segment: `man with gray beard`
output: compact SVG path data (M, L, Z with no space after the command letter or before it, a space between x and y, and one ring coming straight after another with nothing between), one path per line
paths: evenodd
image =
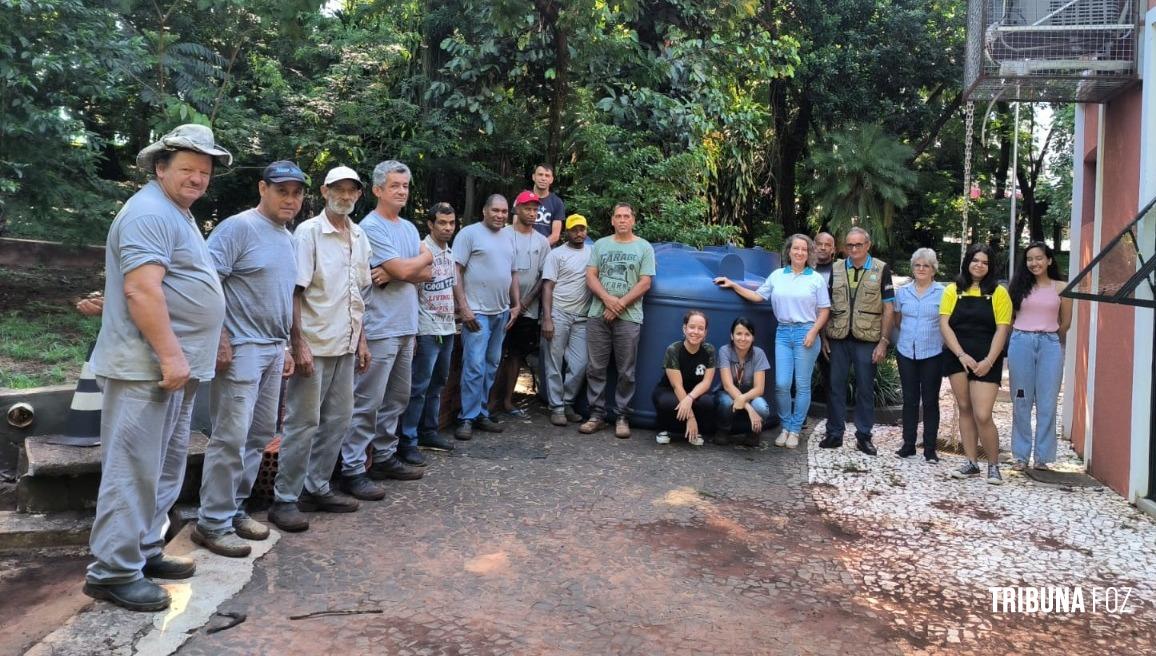
M296 373L287 384L287 411L274 490L274 503L268 514L269 521L282 530L291 532L308 530L309 522L302 512L352 512L358 509L358 501L331 490L330 481L353 410L354 369L363 372L369 367L370 354L362 326L365 304L360 291L372 281L369 269L370 246L364 231L349 218L364 185L354 170L343 166L329 170L321 190L327 206L321 214L300 224L294 234L297 264L290 345Z

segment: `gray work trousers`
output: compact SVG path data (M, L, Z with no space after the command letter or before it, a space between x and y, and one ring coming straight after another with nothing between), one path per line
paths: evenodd
M615 395L615 405L617 416L628 417L630 412L629 405L634 395L636 386L635 373L641 324L619 319L607 322L601 315L587 319L587 334L588 366L587 370L588 398L591 419L603 419L606 415L605 391L607 380L607 372L612 352L615 360L617 375L617 383Z
M128 381L99 377L98 381L103 393L101 428L102 468L96 514L90 536L90 548L96 561L88 566L87 579L90 583L119 584L140 579L146 560L161 554L168 525L167 513L179 495L185 471L192 408L199 382L193 379L176 392L167 392L158 386L158 381Z
M368 341L371 359L368 371L357 375L352 418L341 449L343 476L351 476L366 473L366 449L372 444L375 462L385 461L396 453L398 445L399 420L409 404L412 381L412 364L415 342L415 334Z
M233 360L228 370L214 379L211 388L211 410L213 418L213 430L205 452L200 495L201 503L198 519L200 530L213 534L232 533L232 519L245 517L244 505L256 480L264 451L273 437L276 425L285 354L283 343L268 344L243 344L233 347Z
M554 326L554 335L552 339L543 341L542 347L548 404L552 411L561 411L565 406L572 405L586 378L587 364L587 317L554 308L551 316Z
M330 492L330 478L339 455L342 441L348 428L353 407L353 388L355 355L351 353L340 356L314 356L314 374L308 378L296 373L287 383L286 415L274 489L276 502L296 502L303 490L313 494L324 495Z

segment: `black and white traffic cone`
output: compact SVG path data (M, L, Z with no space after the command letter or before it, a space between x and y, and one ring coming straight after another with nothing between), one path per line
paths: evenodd
M89 350L88 357L84 364L73 396L65 429L62 435L53 436L45 441L55 444L82 447L94 447L100 445L100 433L103 395L90 368L90 360L95 343Z

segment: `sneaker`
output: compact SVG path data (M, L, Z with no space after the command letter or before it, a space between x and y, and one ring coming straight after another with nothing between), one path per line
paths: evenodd
M239 558L247 557L251 552L251 546L234 532L216 534L201 530L200 525L195 524L189 538L193 543L203 547L211 552L224 557Z
M564 413L567 420L571 423L578 423L583 420L582 416L574 410L572 406L568 405L564 407Z
M530 416L528 412L521 408L515 407L505 412L506 415L512 418L519 419L530 419Z
M591 434L606 429L609 425L601 418L592 417L579 426L579 432L583 434Z
M83 588L83 593L94 599L108 601L123 608L134 611L149 612L155 612L168 608L171 602L170 594L162 587L145 578L127 583L113 584L102 584L86 582Z
M786 448L793 449L798 447L799 441L799 434L794 432L789 432L786 441Z
M417 467L425 467L429 465L427 459L416 446L399 446L397 450L397 454L398 459L407 464Z
M1020 472L1024 471L1027 467L1027 463L1021 459L1017 459L1012 462L1011 468L1013 471Z
M504 428L495 420L487 416L483 416L474 421L474 427L485 432L500 433L504 431Z
M934 464L939 464L940 460L936 452L925 452L924 457L926 462Z
M169 580L180 580L192 577L196 570L196 564L192 558L168 555L163 552L148 559L141 572L147 577Z
M553 411L550 416L550 422L555 426L567 426L569 422L564 412L560 411Z
M421 448L437 451L449 452L454 450L454 442L451 440L437 433L418 438L418 446Z
M705 440L701 436L692 437L688 438L689 444L693 446L703 446Z
M369 477L375 480L391 479L396 480L416 480L424 477L424 469L404 462L396 454L384 460L375 462L369 469L367 473Z
M386 495L386 490L381 486L364 474L349 476L342 476L339 483L340 489L347 494L356 499L374 501L382 500Z
M1040 471L1049 471L1052 469L1050 463L1036 463L1033 468Z
M280 529L287 532L300 532L309 529L309 521L298 507L297 502L274 502L267 514L268 521Z
M468 441L472 439L473 428L472 427L472 422L468 421L461 421L455 431L454 436L456 440L464 441Z
M958 479L963 479L977 476L981 473L979 468L975 462L968 461L958 468L958 469L951 472L951 477Z
M671 440L668 431L662 431L656 434L656 443L661 444L669 444Z
M628 421L625 417L619 417L616 422L615 429L615 436L620 439L627 439L632 435Z
M999 470L998 464L992 464L988 463L986 482L992 485L1001 485L1004 483Z
M244 539L254 541L261 541L267 539L270 534L269 528L251 517L245 516L241 517L235 517L232 522L233 528L237 535Z
M790 431L782 430L776 438L773 444L777 447L785 447Z
M760 447L761 439L761 433L746 433L741 439L740 443L744 446L755 448Z
M895 452L899 458L907 458L916 455L916 449L914 445L910 445L904 444L900 449Z
M304 492L300 495L297 504L298 508L303 512L351 513L359 509L359 503L352 498L337 494L331 490L326 495Z

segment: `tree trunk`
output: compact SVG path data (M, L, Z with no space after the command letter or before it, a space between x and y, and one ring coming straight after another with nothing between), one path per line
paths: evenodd
M1008 175L1011 157L1012 144L1010 130L1006 127L1000 131L1000 146L998 163L993 173L994 188L994 198L998 200L1007 197L1007 187ZM1008 108L1007 103L997 103L997 111L1004 115L1008 114Z
M570 55L566 28L559 19L558 4L548 3L553 12L548 23L551 27L554 39L554 54L555 52L553 91L549 112L547 147L547 162L556 167L559 160L561 145L562 117L569 90L569 71Z
M783 227L785 235L805 231L805 217L800 217L796 202L797 194L797 170L806 148L806 138L809 133L812 115L812 106L805 89L799 100L795 116L789 123L776 113L776 139L779 143L779 154L773 170L775 174L774 189L775 217ZM780 97L780 104L785 105L785 98ZM782 91L785 97L786 85Z

